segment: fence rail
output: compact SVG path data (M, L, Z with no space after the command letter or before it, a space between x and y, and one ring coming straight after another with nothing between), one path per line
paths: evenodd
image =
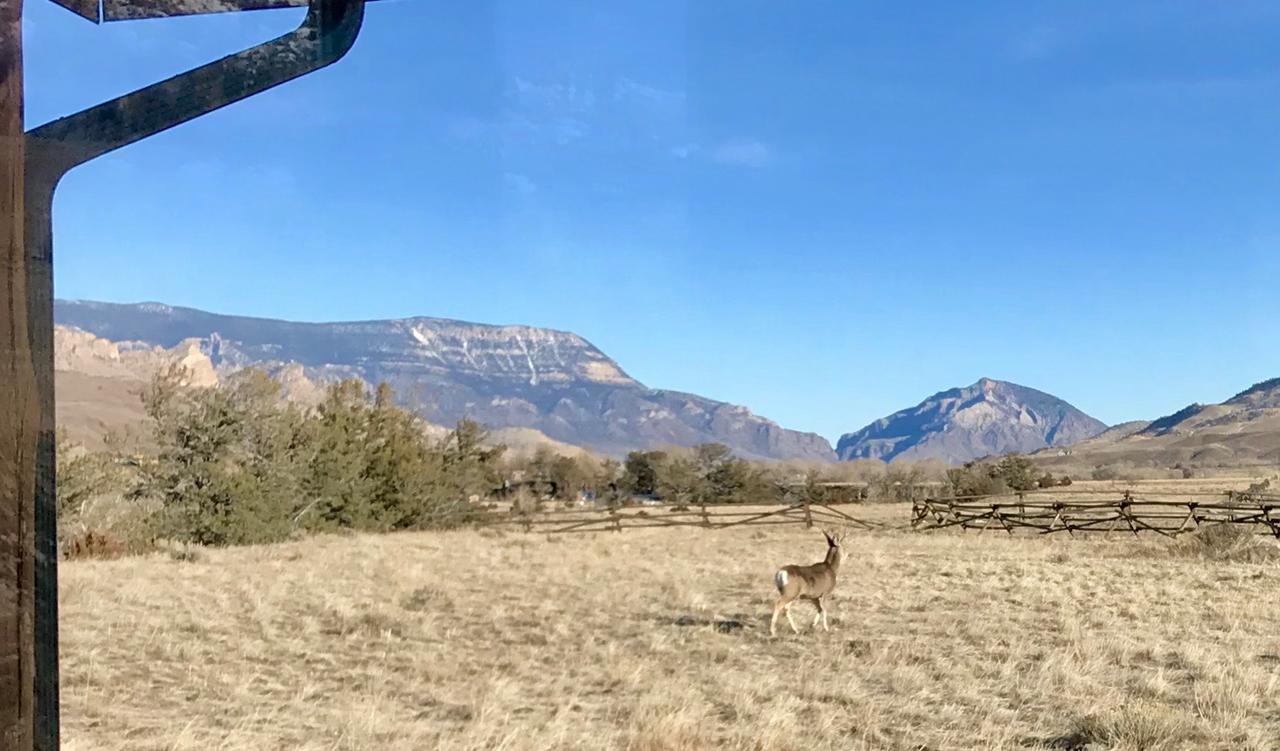
M772 506L734 504L705 504L695 505L651 504L602 508L580 508L522 512L518 510L507 511L487 511L472 515L468 520L477 526L507 526L528 531L541 531L551 534L620 531L627 529L690 527L709 529L724 529L741 526L798 525L809 527L828 525L875 529L883 525L855 517L839 507L846 504L797 502Z
M780 525L839 526L870 530L932 531L950 529L1048 534L1156 534L1172 538L1207 524L1254 525L1259 533L1280 537L1280 495L1232 492L1212 495L1162 493L1142 496L1126 490L1119 498L1096 491L1056 491L1044 495L1034 492L1002 496L922 499L911 502L911 515L897 523L859 518L849 507L863 504L798 501L774 505L729 503L682 505L667 503L618 506L527 510L473 510L455 519L476 527L501 527L557 534L616 532L631 529L691 527L705 529Z
M958 527L963 530L976 529L981 533L989 529L1003 530L1009 534L1025 531L1047 534L1064 532L1073 537L1077 533L1154 533L1170 537L1192 531L1204 524L1240 524L1257 525L1259 533L1280 537L1280 496L1232 492L1213 497L1179 497L1166 494L1150 498L1137 497L1129 490L1120 498L1088 500L1069 498L1039 499L1032 494L981 498L933 499L913 502L911 526L918 530L934 530Z

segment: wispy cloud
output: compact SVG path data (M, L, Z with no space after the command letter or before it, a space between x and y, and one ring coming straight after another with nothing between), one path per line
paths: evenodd
M707 146L695 142L685 143L670 147L668 151L671 156L678 159L701 159L728 166L755 168L762 168L774 163L777 158L776 152L771 146L756 138L739 137L729 139Z
M501 125L504 140L526 142L548 142L558 145L566 145L585 138L592 132L597 113L597 94L592 88L581 86L574 82L558 82L534 81L517 76L510 82L505 93L506 104Z
M508 100L516 106L527 111L539 112L550 115L562 115L567 114L586 116L595 111L597 98L594 90L588 87L580 86L573 82L536 82L517 76L508 87L507 94Z
M596 84L584 84L577 80L542 80L516 75L505 85L501 113L494 119L465 118L454 121L450 130L455 137L466 140L495 139L506 149L522 147L564 147L590 141L592 148L620 151L639 151L681 160L692 160L738 168L761 169L778 162L777 149L759 138L746 136L704 141L695 140L689 131L686 92L623 77ZM526 195L537 189L537 184L521 173L511 172L503 176L507 188Z
M567 145L587 137L592 131L591 124L585 120L569 117L538 118L521 115L510 115L502 121L501 128L504 141L508 143L518 142L531 143L546 142L561 146Z
M613 88L613 98L615 102L646 102L660 107L683 110L687 97L685 92L681 91L666 89L639 82L629 78L623 78L616 81Z
M752 138L735 138L722 142L709 151L711 159L722 164L755 168L765 167L774 161L774 154L772 149L766 144L759 140Z
M464 140L494 138L506 146L522 145L566 146L589 139L621 149L632 148L640 144L663 146L684 140L686 96L683 91L669 89L624 77L591 84L574 79L537 79L525 76L514 76L503 86L501 112L494 118L460 117L451 122L449 130L454 137Z

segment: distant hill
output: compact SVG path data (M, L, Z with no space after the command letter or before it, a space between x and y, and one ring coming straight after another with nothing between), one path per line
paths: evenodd
M1106 425L1054 396L1016 384L984 378L970 386L938 392L913 408L902 410L841 438L837 446L837 454L844 460L867 458L889 461L897 460L937 459L952 463L961 463L987 456L1013 452L1026 453L1052 446L1063 446L1097 435L1106 429Z
M1070 457L1075 462L1101 464L1128 462L1171 466L1178 464L1188 467L1280 463L1280 379L1272 379L1257 384L1218 404L1192 404L1168 415L1148 422L1128 423L1055 453Z
M104 339L105 343L80 342L80 356L95 346L118 350L91 365L76 365L71 352L60 352L61 369L88 377L135 377L158 357L189 357L204 379L251 366L289 377L300 391L319 389L324 383L353 376L372 384L385 381L394 387L403 403L436 424L448 425L466 416L494 429L519 428L536 430L555 441L615 455L656 446L721 442L747 458L834 460L829 442L815 434L785 429L743 407L692 394L649 388L628 376L617 363L577 334L525 326L498 326L424 317L337 323L305 323L222 315L155 303L127 304L58 300L55 305L55 321L67 331L76 330Z

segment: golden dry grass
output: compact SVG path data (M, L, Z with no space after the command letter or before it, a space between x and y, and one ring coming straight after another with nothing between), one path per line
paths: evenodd
M815 530L775 527L708 532L687 528L572 537L467 531L321 538L273 547L202 551L193 562L166 556L65 563L62 572L64 738L66 749L492 749L613 748L649 751L708 749L1274 749L1280 747L1280 565L1205 561L1161 542L854 532L832 609L832 631L767 638L773 572L779 564L817 560L824 545ZM797 622L807 628L810 613L798 605Z
M1128 480L1100 481L1089 480L1077 481L1063 490L1070 491L1067 495L1075 493L1094 493L1118 496L1129 490L1138 496L1161 496L1166 495L1211 497L1224 494L1228 491L1244 491L1261 479L1255 467L1236 470L1221 469L1216 476L1186 479ZM1273 485L1277 483L1273 475L1261 478L1270 478ZM1053 496L1053 490L1037 492Z

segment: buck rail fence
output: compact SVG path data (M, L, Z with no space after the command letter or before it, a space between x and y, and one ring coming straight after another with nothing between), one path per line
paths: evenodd
M1170 537L1192 531L1204 524L1232 524L1255 525L1259 533L1280 537L1280 495L1232 492L1210 496L1162 493L1140 496L1128 490L1119 497L1099 498L1098 491L1085 491L1078 496L1057 490L1048 496L1029 493L1000 496L921 500L913 503L911 526L918 530L935 530L958 527L963 530L1002 530L1007 533L1028 532L1047 534L1064 532L1072 537L1077 533L1119 533L1136 535L1147 532Z
M859 519L840 507L852 504L798 502L768 505L732 503L684 504L663 503L535 510L520 509L475 511L467 515L466 521L475 526L505 526L553 534L622 531L627 529L691 527L707 529L723 529L742 526L787 525L853 527L864 529L877 529L884 526L876 522Z

